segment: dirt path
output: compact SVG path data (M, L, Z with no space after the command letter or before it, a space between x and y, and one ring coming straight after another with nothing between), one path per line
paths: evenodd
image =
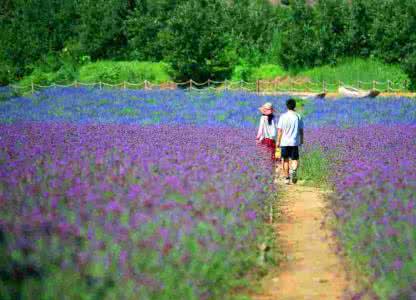
M322 224L325 214L325 205L324 191L319 189L300 185L291 185L287 186L281 185L282 194L280 200L280 210L282 215L275 226L279 244L286 258L276 270L270 273L262 282L262 293L250 296L255 300L277 300L328 299L344 299L344 292L347 287L347 280L343 265L332 249L333 243L330 237L329 229Z

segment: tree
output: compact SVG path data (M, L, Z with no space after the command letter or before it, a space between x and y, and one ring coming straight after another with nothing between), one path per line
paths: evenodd
M407 56L403 63L403 66L405 71L408 75L411 81L410 87L412 90L416 90L416 50L415 50Z
M161 41L158 35L167 25L167 23L177 5L186 1L184 0L160 0L158 1L144 0L139 2L132 13L126 19L125 25L127 33L129 57L138 60L144 60L159 61L163 59L163 50L164 46Z
M371 32L372 42L374 45L374 51L375 55L390 63L402 63L416 48L416 0L392 0L390 1L384 1L378 5L378 14L373 23Z
M347 37L346 33L348 29L347 19L349 10L349 4L345 1L341 0L319 0L314 8L315 14L314 14L316 33L316 37L319 44L318 53L318 57L314 64L320 65L327 63L335 64L339 58L346 54L347 46Z
M2 3L2 9L0 13L0 60L3 64L8 66L13 72L12 76L20 77L32 71L35 63L49 52L58 50L62 48L66 40L75 35L77 21L76 10L76 1L30 0L32 1L14 0L9 0Z
M181 80L186 80L191 78L197 81L204 81L209 78L214 78L219 75L215 73L216 68L220 66L217 58L221 53L227 44L227 29L224 25L226 6L226 1L216 0L190 0L180 4L176 7L167 23L167 26L158 34L160 41L164 46L163 53L163 57L172 64L173 68L177 71L176 77Z
M320 44L317 38L317 35L314 23L314 15L313 8L306 3L305 0L296 0L290 2L289 11L285 20L282 20L282 29L279 40L280 43L279 48L279 61L284 68L299 69L314 66L320 61Z
M121 0L83 0L80 6L80 30L79 39L81 47L85 54L90 55L93 60L104 58L124 58L127 46L127 39L124 26L125 20L129 12L134 9L134 5L131 1Z
M379 0L357 0L351 1L350 5L348 22L347 43L346 55L368 57L374 51L374 44L371 37L371 29L374 22L379 16L377 12L378 8L381 4Z

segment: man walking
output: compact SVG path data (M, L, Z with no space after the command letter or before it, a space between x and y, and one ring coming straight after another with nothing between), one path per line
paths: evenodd
M299 165L299 145L302 145L304 141L304 130L303 132L304 125L301 116L295 112L296 102L293 98L287 100L286 104L288 111L281 115L277 126L278 130L278 134L276 146L281 148L281 156L283 160L283 174L285 178L285 183L289 184L291 180L293 184L297 182L297 169ZM292 162L292 168L290 168L290 159Z

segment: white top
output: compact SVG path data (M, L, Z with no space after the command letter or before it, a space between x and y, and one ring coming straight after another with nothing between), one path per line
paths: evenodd
M304 124L301 117L298 113L289 110L289 111L281 115L277 127L278 129L282 129L282 136L280 146L300 146L300 129L304 129Z
M268 116L262 115L260 119L260 122L257 137L260 141L264 139L265 138L267 138L275 140L277 139L277 136L276 117L273 117L273 118L270 125L269 126L268 120Z

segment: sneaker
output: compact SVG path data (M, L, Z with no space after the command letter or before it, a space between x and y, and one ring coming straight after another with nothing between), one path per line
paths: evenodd
M289 185L290 183L290 177L286 177L285 180L285 184Z
M297 170L290 170L290 178L292 182L292 183L296 184L297 182Z

